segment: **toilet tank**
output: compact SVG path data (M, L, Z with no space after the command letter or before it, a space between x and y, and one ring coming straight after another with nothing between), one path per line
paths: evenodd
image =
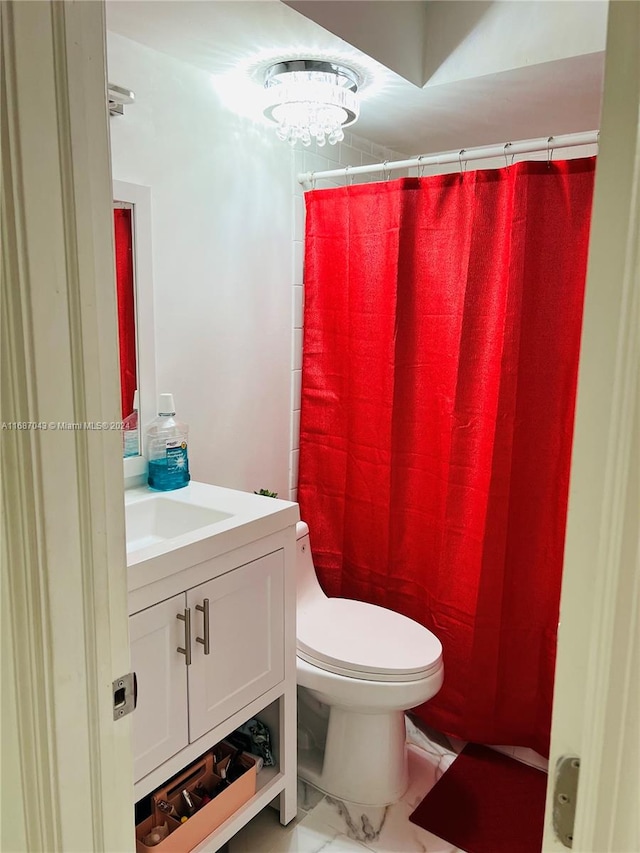
M318 582L313 561L310 545L309 528L305 522L298 522L296 526L297 547L296 564L296 584L298 611L306 606L326 597Z

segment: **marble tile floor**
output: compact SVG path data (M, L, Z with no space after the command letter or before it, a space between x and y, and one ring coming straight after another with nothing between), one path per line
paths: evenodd
M407 717L407 734L410 786L403 798L397 803L388 807L363 807L333 799L300 781L298 788L299 809L297 818L286 827L280 825L277 810L266 808L229 842L229 853L349 853L423 853L463 853L449 843L409 822L409 816L453 761L464 746L464 742L454 742L433 732L430 738Z
M410 786L403 798L392 806L379 808L359 806L330 798L303 782L298 783L298 816L287 827L280 826L278 811L267 807L229 842L227 853L355 853L465 853L447 842L411 823L409 816L462 750L466 744L431 730L406 717ZM526 763L547 771L547 760L530 749L508 746L494 748Z

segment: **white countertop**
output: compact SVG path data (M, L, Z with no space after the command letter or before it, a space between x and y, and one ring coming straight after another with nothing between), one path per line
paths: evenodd
M163 499L192 506L196 512L200 509L205 517L207 508L221 514L218 520L172 537L163 538L158 541L139 539L128 544L127 557L130 591L186 568L193 566L296 524L299 519L299 509L296 503L192 481L184 488L167 492L156 492L144 486L125 490L125 512L135 504Z

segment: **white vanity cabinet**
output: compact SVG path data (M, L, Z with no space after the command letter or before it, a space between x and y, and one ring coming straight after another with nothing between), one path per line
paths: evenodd
M213 853L263 807L280 795L281 822L288 823L296 814L295 536L298 505L270 499L251 496L194 483L171 499L205 504L210 492L225 499L225 508L237 493L254 508L254 520L234 527L231 521L219 525L220 533L199 538L191 532L170 546L156 543L129 552L129 621L132 669L137 680L137 705L132 715L135 800L143 799L252 717L258 716L270 728L277 765L260 770L255 796L196 848L197 853ZM148 492L140 491L138 503L149 500ZM137 506L134 518L142 517Z
M132 670L136 673L137 705L132 718L134 765L134 782L138 780L173 756L189 743L187 692L187 671L183 657L176 652L184 636L184 630L176 617L183 612L185 597L183 593L129 616L129 624Z
M283 617L284 557L281 550L187 591L187 607L191 614L193 640L191 665L188 669L189 693L189 730L191 740L195 740L284 678L284 621Z
M195 741L260 695L284 679L284 552L279 550L129 616L132 667L136 675L138 700L133 719L134 780L138 781L191 742Z

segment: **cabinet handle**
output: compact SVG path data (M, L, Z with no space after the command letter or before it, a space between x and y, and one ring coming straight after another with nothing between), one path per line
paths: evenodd
M204 597L203 601L203 605L196 605L196 609L204 614L204 638L196 637L196 641L204 646L204 655L210 655L210 618L209 599Z
M185 647L177 647L177 652L185 655L185 665L190 666L192 661L191 648L191 615L190 608L186 607L183 614L177 614L176 618L184 622L185 624L184 630L185 642Z

